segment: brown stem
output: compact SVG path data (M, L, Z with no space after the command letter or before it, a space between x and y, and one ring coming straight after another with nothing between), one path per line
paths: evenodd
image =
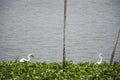
M120 26L116 35L116 39L115 40L113 49L110 61L110 65L112 65L113 60L115 53L116 47L118 42L120 30Z
M66 19L67 7L67 0L64 0L64 25L63 38L63 71L65 71L66 65Z

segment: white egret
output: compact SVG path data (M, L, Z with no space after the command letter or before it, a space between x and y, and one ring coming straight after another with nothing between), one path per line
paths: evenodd
M31 58L29 57L35 57L31 54L28 54L27 58L29 59L22 58L21 57L20 62L30 61Z
M102 62L102 55L104 54L100 53L99 56L100 61L97 62L97 64L101 64Z

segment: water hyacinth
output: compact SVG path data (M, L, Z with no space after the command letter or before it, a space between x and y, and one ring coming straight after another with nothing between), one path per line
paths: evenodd
M90 62L82 63L78 63L76 64L71 61L68 61L67 64L66 70L67 71L63 72L62 67L62 63L58 62L60 63L54 62L50 63L42 62L38 62L34 63L30 62L24 62L22 63L17 61L13 62L2 62L4 61L0 62L0 80L4 80L8 79L13 80L120 80L120 63L118 62L113 62L115 63L111 66L106 63L105 62L99 65L100 64L88 63Z

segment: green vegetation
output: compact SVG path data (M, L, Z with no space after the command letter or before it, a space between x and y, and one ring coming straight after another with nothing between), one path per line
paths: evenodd
M115 63L111 66L110 66L106 63L105 62L99 65L97 64L91 63L85 62L87 63L79 63L75 64L71 61L68 61L67 64L66 70L67 71L63 72L62 67L62 63L58 63L54 62L52 63L40 62L42 63L38 62L34 63L30 62L24 62L22 63L17 61L15 62L2 62L4 61L0 62L0 80L120 80L120 63L118 62L113 62Z

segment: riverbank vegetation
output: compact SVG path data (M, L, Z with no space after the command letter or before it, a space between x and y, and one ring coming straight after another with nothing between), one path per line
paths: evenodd
M0 64L0 80L120 80L120 63L118 62L114 62L112 66L106 63L105 62L99 65L94 63L87 63L89 62L83 63L78 63L76 64L71 61L69 61L67 62L66 71L63 71L62 63L58 62L59 63L55 62L50 63L42 62L38 62L34 63L30 62L17 62L19 61L11 62L7 62L1 61Z

